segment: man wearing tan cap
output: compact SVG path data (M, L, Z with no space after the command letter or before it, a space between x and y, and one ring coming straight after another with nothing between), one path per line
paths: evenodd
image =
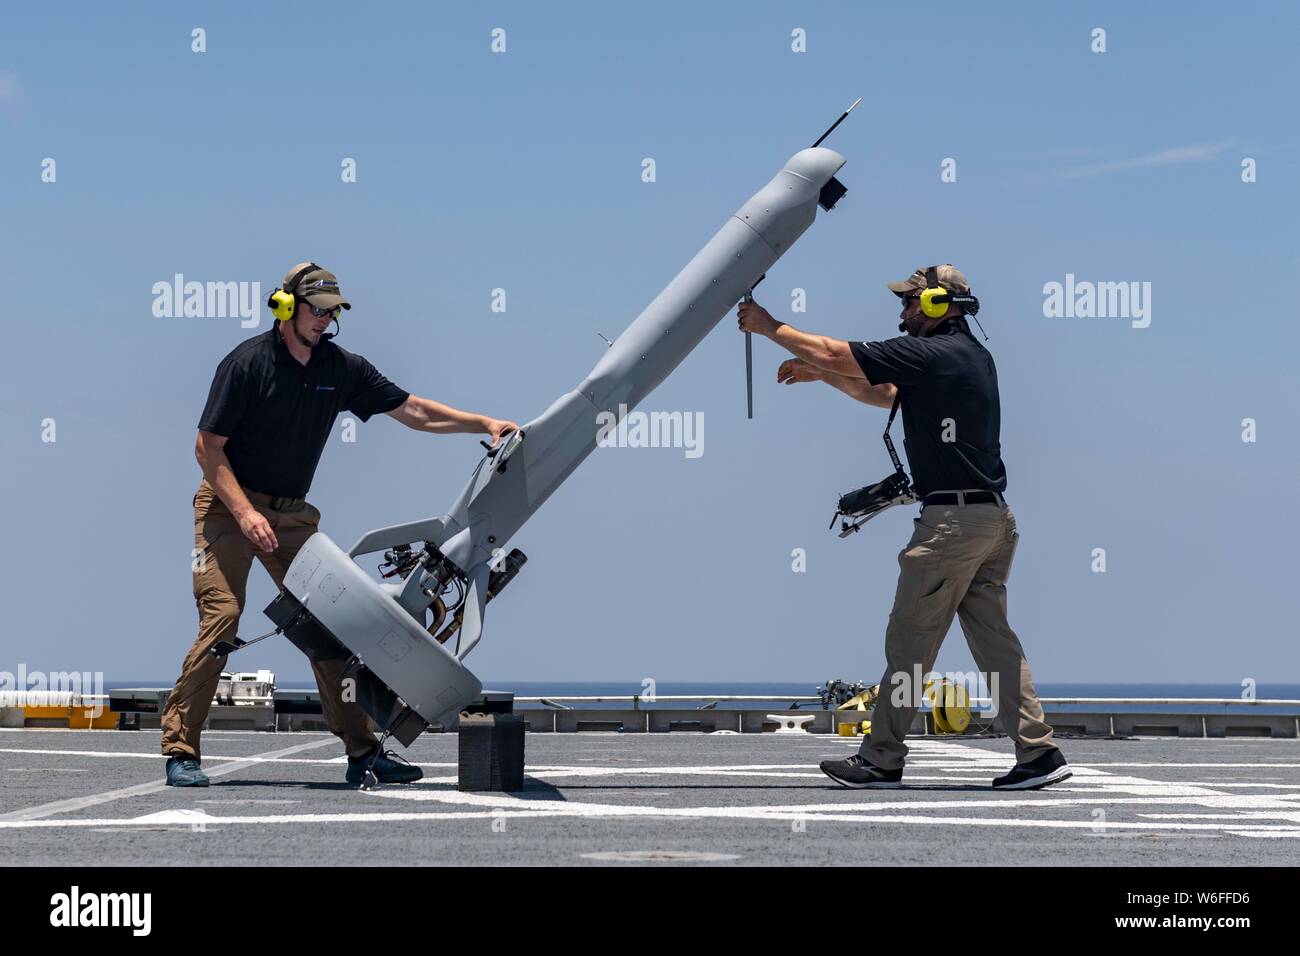
M911 540L899 556L900 574L885 639L886 666L868 737L854 757L821 763L823 772L845 786L855 788L898 788L908 748L903 741L923 697L918 677L931 671L954 616L958 616L973 656L996 700L999 723L1015 744L1017 766L992 782L996 789L1039 789L1072 775L1046 724L1019 639L1007 621L1006 583L1018 540L1015 518L1002 495L1008 482L1000 453L1000 409L996 370L991 355L972 335L964 316L979 309L965 276L949 263L922 269L887 287L901 299L900 328L906 335L875 342L849 342L801 331L778 321L756 303L740 304L739 328L768 337L796 356L779 366L778 382L823 381L863 403L889 409L900 406L913 488L923 504Z
M200 736L226 659L210 653L216 643L234 640L245 601L246 581L254 556L264 565L277 587L300 548L316 530L321 514L305 497L337 415L345 410L364 421L381 412L416 430L432 433L477 432L492 436L493 444L517 427L514 422L462 411L399 389L364 358L337 346L326 330L350 304L342 297L336 276L313 263L299 263L267 301L277 320L272 329L242 342L219 363L199 424L195 452L204 477L194 498L196 554L193 587L200 620L198 633L162 715L162 753L167 756L166 781L173 786L208 786L208 778L201 768ZM341 684L342 659L312 662L326 725L346 744L348 782L361 783L368 763L380 782L410 782L423 776L419 769L380 753L371 722L357 703L344 699Z

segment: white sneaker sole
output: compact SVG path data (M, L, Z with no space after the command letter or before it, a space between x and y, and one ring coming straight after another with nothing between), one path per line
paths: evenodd
M1072 776L1072 771L1068 765L1054 769L1046 774L1013 783L1000 785L994 784L993 789L1000 790L1028 790L1039 789L1067 779Z

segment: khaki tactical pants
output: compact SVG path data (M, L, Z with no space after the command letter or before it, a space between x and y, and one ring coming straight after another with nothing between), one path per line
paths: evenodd
M916 676L931 671L955 613L959 618L973 657L997 705L997 721L1015 744L1017 763L1029 762L1054 748L1051 726L1046 725L1019 639L1008 623L1006 583L1018 541L1015 517L1006 504L928 505L914 521L914 535L899 557L901 571L886 634L886 667L871 722L871 733L859 749L862 756L875 766L892 771L902 767L909 748L902 742L920 704Z
M246 581L254 555L262 562L278 588L296 553L317 528L321 513L303 500L288 501L245 489L251 503L270 522L279 546L270 555L260 551L245 537L233 515L205 479L194 498L196 566L193 576L193 588L200 619L198 636L183 663L182 672L166 703L162 720L162 754L182 753L201 759L199 738L227 657L213 657L209 649L219 641L234 639L245 602ZM341 673L344 659L312 663L328 728L343 740L349 757L366 757L377 748L373 725L358 704L342 700Z

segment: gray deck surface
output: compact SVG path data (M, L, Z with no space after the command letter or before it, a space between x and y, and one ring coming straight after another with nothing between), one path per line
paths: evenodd
M819 773L817 761L852 753L858 741L820 735L529 735L527 787L521 794L466 794L455 789L456 736L425 734L406 755L427 774L420 783L362 792L344 783L342 746L327 733L208 732L204 737L204 769L214 777L209 789L165 789L157 732L29 730L0 730L0 853L9 864L120 865L459 865L500 864L551 865L638 861L842 865L1294 865L1300 851L1300 750L1297 740L1197 739L1061 740L1075 778L1044 791L1017 794L990 791L989 782L1013 763L1008 740L915 740L902 791L849 791Z

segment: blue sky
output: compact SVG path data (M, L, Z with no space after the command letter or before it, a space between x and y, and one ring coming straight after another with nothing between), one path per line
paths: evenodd
M800 327L857 340L895 335L896 305L882 284L935 261L953 261L971 278L1000 373L1009 492L1023 535L1010 585L1011 616L1039 681L1279 681L1300 679L1296 637L1297 444L1293 283L1297 264L1296 8L1289 4L935 4L925 9L859 4L316 4L23 5L0 18L0 238L8 367L0 396L0 480L8 545L0 555L0 670L102 670L111 678L174 679L197 623L189 577L194 430L216 362L253 330L230 318L155 318L151 286L172 278L271 283L307 257L335 270L354 306L339 338L409 391L525 422L583 377L613 339L742 203L858 95L864 102L828 143L846 156L847 197L812 227L759 288L759 301ZM703 413L704 455L666 449L599 449L514 540L532 560L493 611L471 667L485 679L876 680L907 516L895 509L846 542L825 530L837 494L887 473L882 415L821 385L777 386L775 346L756 341L756 420L744 420L742 340L726 319L642 407ZM366 529L444 512L478 460L477 436L424 437L381 417L326 449L310 498L325 513L321 529L347 545ZM1045 318L1043 285L1065 279L1151 282L1152 320ZM292 680L310 675L306 662L285 642L242 661ZM243 634L263 633L271 581L254 567ZM974 668L955 624L938 667ZM791 289L807 289L808 312L790 314ZM357 160L357 183L340 181L342 158ZM206 29L207 53L190 52L193 28ZM1258 182L1240 181L1244 157L1257 160ZM1092 28L1106 29L1106 53L1090 51ZM792 549L806 549L807 573L791 572ZM956 159L957 181L940 182L941 160ZM507 289L507 312L489 310L495 287ZM657 182L641 182L642 158L656 160ZM57 160L57 182L40 181L44 158ZM495 27L506 30L507 52L488 49ZM793 29L806 30L807 53L791 52ZM40 441L44 418L57 421L57 442ZM1245 417L1257 420L1258 441L1240 440ZM1097 547L1107 549L1107 573L1089 568Z

